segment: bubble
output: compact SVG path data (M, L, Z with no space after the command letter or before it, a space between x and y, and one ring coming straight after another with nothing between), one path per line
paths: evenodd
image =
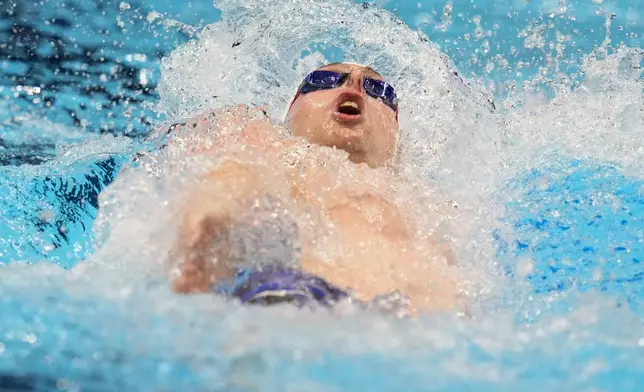
M55 212L49 209L45 209L40 211L40 220L44 222L50 221L54 219L55 217Z
M152 23L161 17L162 15L155 11L149 12L146 18L149 23Z
M517 266L517 274L522 277L524 277L534 272L534 266L533 262L529 259L522 259L518 261Z

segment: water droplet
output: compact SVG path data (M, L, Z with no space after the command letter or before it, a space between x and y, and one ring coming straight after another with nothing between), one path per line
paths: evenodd
M42 209L40 213L40 220L43 222L48 222L54 219L55 217L55 213L53 210L49 209Z

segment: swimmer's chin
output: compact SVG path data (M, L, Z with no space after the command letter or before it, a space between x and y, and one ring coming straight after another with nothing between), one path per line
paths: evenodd
M357 164L367 163L365 150L362 145L358 144L354 144L349 142L345 143L336 143L328 146L345 152L348 154L348 158L352 163Z
M360 163L364 162L364 158L366 155L365 132L362 128L346 127L335 127L330 133L330 143L326 143L328 147L330 147L345 151L349 154L349 159L355 163Z

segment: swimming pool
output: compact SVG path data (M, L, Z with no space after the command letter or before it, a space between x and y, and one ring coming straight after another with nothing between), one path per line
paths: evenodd
M641 158L644 154L641 67L642 3L609 1L377 2L405 22L409 29L379 13L372 4L321 1L320 15L344 19L349 28L378 19L387 30L408 39L419 28L449 56L460 73L495 96L497 111L489 120L496 128L475 128L476 133L444 131L428 176L455 195L462 207L484 218L468 227L474 241L460 246L467 259L479 256L503 282L503 287L484 288L474 308L474 321L439 315L412 321L386 320L360 314L342 319L241 308L204 298L180 298L170 293L163 278L133 257L157 257L162 248L139 253L133 238L149 239L159 235L143 218L156 214L144 192L145 181L118 184L112 195L136 194L126 209L108 209L92 231L101 192L137 150L144 148L143 137L163 118L209 100L217 84L188 66L205 58L182 44L201 39L199 50L255 37L264 30L277 36L293 25L283 7L297 8L298 2L218 1L219 11L208 0L184 4L176 1L96 1L1 3L1 98L0 259L0 390L166 391L465 390L640 390L644 384L643 259L644 224L640 222L644 202ZM357 45L334 43L315 47L331 59L344 49L368 57ZM457 107L447 120L457 128L466 128L466 109ZM220 99L257 100L246 91L217 91ZM431 62L435 52L419 52L420 42L391 61L413 54ZM100 260L101 268L68 270L88 257ZM370 42L338 28L329 36ZM204 33L202 28L221 19L227 21ZM105 229L107 221L120 229L115 233ZM488 260L487 244L493 247L493 259ZM184 78L190 72L199 76L193 81ZM203 87L186 92L192 82Z

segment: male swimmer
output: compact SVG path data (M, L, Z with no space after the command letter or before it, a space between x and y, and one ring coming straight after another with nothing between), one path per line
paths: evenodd
M173 289L180 293L221 292L250 304L292 303L302 307L318 306L331 307L340 301L347 300L362 304L414 309L460 309L455 279L442 272L451 259L449 248L421 232L397 205L379 192L350 192L347 186L330 186L336 167L284 165L281 153L300 140L316 145L346 151L348 158L346 165L357 165L364 178L377 175L394 160L399 136L398 117L398 102L394 88L370 67L349 63L333 63L311 72L301 84L288 110L284 124L293 136L277 139L275 125L265 116L256 117L259 110L248 110L238 107L228 111L229 118L245 127L235 136L222 136L217 141L220 147L230 143L262 150L265 164L253 164L234 159L222 159L216 168L205 176L200 186L214 186L220 191L215 198L210 193L196 189L182 210L179 239L171 256L178 265L173 284ZM241 269L231 264L226 234L253 202L267 196L315 210L324 215L341 234L338 239L347 250L337 262L322 261L314 249L313 240L301 240L296 266L265 265L259 268ZM208 116L202 115L186 128L198 128L208 121ZM421 214L428 206L417 205L411 214ZM394 176L382 182L386 185L399 180Z

